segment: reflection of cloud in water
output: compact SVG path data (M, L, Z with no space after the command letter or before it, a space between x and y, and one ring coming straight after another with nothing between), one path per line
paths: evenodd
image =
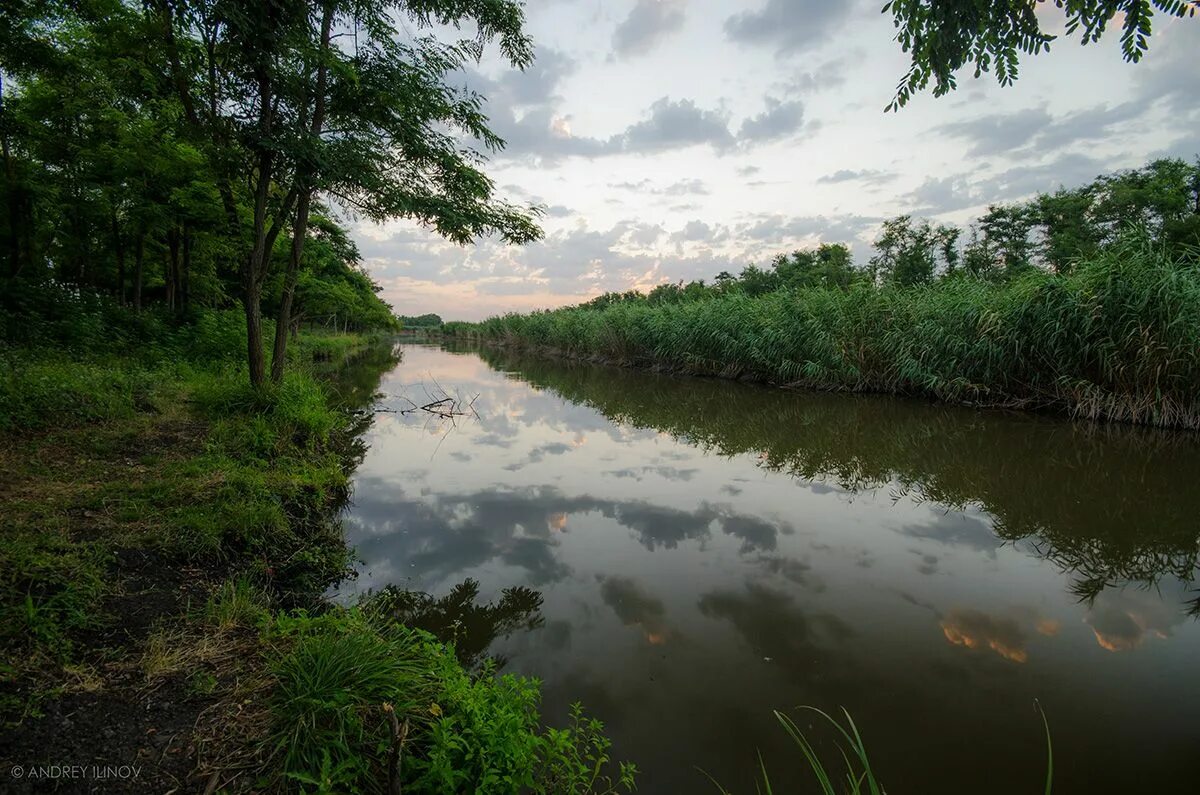
M771 551L776 549L778 535L781 530L785 533L791 533L791 527L779 526L757 517L746 515L733 515L722 518L722 526L725 533L736 537L742 540L741 552L745 553L755 550Z
M811 564L797 559L778 556L760 556L758 560L767 572L780 576L794 583L807 587L816 593L824 592L826 585L813 574Z
M965 513L953 511L949 512L936 511L934 521L924 524L912 524L904 526L899 532L910 537L934 541L948 545L961 546L987 552L994 556L995 550L1001 546L1002 542L992 531L990 525L983 520Z
M665 622L665 606L661 600L648 593L636 582L630 578L619 576L607 576L597 575L597 580L600 584L601 599L609 606L624 625L640 627L645 638L650 645L663 645L672 634Z
M1183 622L1187 614L1179 607L1180 599L1165 599L1156 591L1126 588L1121 590L1103 592L1096 597L1084 620L1091 628L1099 645L1112 652L1129 651L1141 645L1147 637L1168 638L1174 626ZM1177 581L1165 584L1164 590L1186 591L1186 587Z
M1054 637L1058 635L1061 629L1061 623L1057 619L1045 618L1041 618L1036 621L1035 628L1039 634L1049 637Z
M515 441L511 438L506 438L496 433L488 433L475 436L471 439L473 444L477 444L507 449L512 447Z
M994 617L980 611L968 609L955 609L946 614L941 621L940 625L947 640L952 644L970 649L987 648L1003 658L1018 663L1026 663L1028 656L1024 632L1014 619L1006 617Z
M561 455L574 449L571 445L563 443L548 443L532 449L529 454L528 461L536 463L541 461L548 455Z
M818 481L799 482L799 483L813 493L818 495L829 494L846 494L850 493L848 490L836 485L830 485L826 483Z
M558 558L559 533L566 531L571 515L595 512L631 530L646 550L672 549L684 542L709 538L714 523L726 533L742 540L741 552L774 550L778 532L793 533L792 527L736 513L727 506L703 505L691 512L640 501L616 501L585 496L569 497L551 486L512 490L490 489L463 495L434 494L425 488L417 499L389 481L364 478L357 482L353 509L346 521L361 558L371 561L374 578L396 583L415 575L429 585L495 559L526 570L529 584L541 586L564 578L571 569Z
M541 641L545 648L556 651L561 651L566 649L570 646L572 634L572 627L570 622L562 620L554 620L545 623L538 631Z
M690 481L700 470L695 468L681 469L669 466L644 466L636 468L630 467L606 471L604 474L619 478L631 478L640 482L644 474L655 474L665 479L675 481Z
M701 613L707 617L728 620L758 656L772 659L794 675L806 675L817 670L828 670L824 664L829 648L855 635L849 624L833 614L807 611L789 593L755 583L747 583L742 591L718 590L702 595L698 604Z

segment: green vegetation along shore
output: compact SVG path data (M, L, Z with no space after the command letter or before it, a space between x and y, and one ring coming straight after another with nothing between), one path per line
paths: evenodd
M138 791L386 791L599 792L632 783L633 767L606 765L608 743L599 724L576 711L561 730L542 727L536 681L498 673L485 661L465 658L379 596L347 609L324 602L322 592L346 573L353 559L335 516L348 491L348 473L362 452L356 433L371 416L351 408L377 391L379 377L397 362L391 345L371 344L370 336L307 329L291 348L291 369L279 385L255 390L245 377L245 329L235 311L202 310L182 316L152 307L136 314L108 299L41 284L35 293L9 282L1 308L6 336L0 348L0 476L4 542L0 550L0 703L7 762L31 766L103 760L135 766L139 774L124 783ZM321 371L361 356L375 379L356 396L327 387Z
M569 356L699 374L752 379L788 386L906 394L983 406L1050 409L1081 417L1200 429L1200 170L1181 161L1157 161L1144 169L1100 178L1094 184L1016 205L991 207L960 249L958 228L918 223L906 215L885 223L869 266L855 267L846 246L830 245L777 258L767 270L750 265L737 277L721 273L713 283L666 284L648 293L607 294L577 307L491 318L478 324L447 323L445 333L546 350Z

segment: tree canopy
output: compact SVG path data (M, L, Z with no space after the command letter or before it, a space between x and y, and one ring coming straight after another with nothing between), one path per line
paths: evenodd
M882 11L891 14L902 49L911 56L911 66L899 83L888 110L897 110L933 81L933 94L940 97L957 87L956 71L973 64L975 78L992 71L1001 85L1009 85L1018 78L1020 54L1036 55L1047 50L1057 37L1045 31L1038 9L1050 5L1042 0L888 0ZM1196 0L1054 0L1053 5L1066 14L1066 36L1078 37L1083 44L1099 41L1113 22L1118 20L1123 57L1129 62L1138 62L1149 47L1153 17L1158 13L1178 18L1194 16L1200 5Z
M267 378L263 312L276 316L270 378L281 379L289 331L297 317L342 324L395 323L337 218L412 219L460 245L487 234L517 244L540 238L539 207L513 205L499 196L482 166L504 143L489 127L482 96L460 85L458 76L494 43L510 66L523 70L534 56L517 0L222 0L148 0L140 5L113 0L20 0L0 17L0 130L5 160L0 238L10 278L51 279L110 294L138 310L149 300L179 311L196 302L215 305L238 301L246 314L249 377L256 386Z

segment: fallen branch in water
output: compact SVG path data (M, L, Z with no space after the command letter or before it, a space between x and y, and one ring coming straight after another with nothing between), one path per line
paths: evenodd
M375 413L391 413L405 416L422 412L441 419L453 419L457 417L472 415L478 420L478 414L473 407L480 394L477 394L467 402L460 394L450 395L434 381L436 391L431 395L426 388L425 395L428 401L420 404L405 395L389 396L409 403L408 408L395 408L375 407Z

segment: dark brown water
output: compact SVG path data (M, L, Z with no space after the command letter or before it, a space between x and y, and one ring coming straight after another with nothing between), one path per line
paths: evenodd
M347 532L365 563L342 597L393 583L441 596L466 578L478 579L484 600L515 584L542 592L541 625L498 638L490 649L508 659L506 670L544 679L544 715L553 722L577 699L606 722L617 755L640 764L640 792L716 792L699 767L736 793L750 793L760 750L778 791L808 791L808 772L770 713L804 704L852 712L889 793L1041 793L1047 753L1036 698L1048 716L1054 744L1055 792L1193 792L1200 778L1200 629L1196 576L1200 533L1200 441L1197 437L940 406L880 397L794 393L720 381L673 377L513 355L405 344L402 363L383 380L384 406L398 408L438 388L474 396L479 417L450 423L423 415L379 414L365 438L370 447L355 479Z

